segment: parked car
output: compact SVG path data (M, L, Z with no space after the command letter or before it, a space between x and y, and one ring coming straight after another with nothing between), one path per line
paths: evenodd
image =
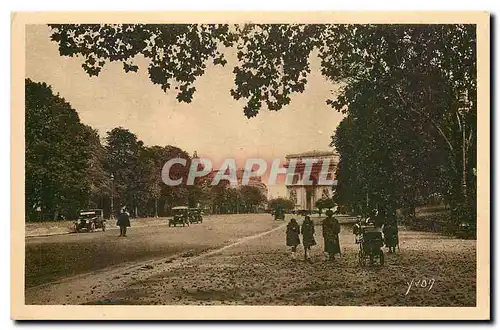
M73 225L73 231L78 232L83 231L92 232L98 229L105 231L106 227L106 221L103 216L103 209L83 209L85 210L80 210L78 218Z
M475 238L476 236L476 224L471 222L467 222L465 221L460 223L457 227L455 234L458 238L462 238L464 239L471 238Z
M177 206L172 208L173 216L170 220L169 218L169 224L168 222L169 227L173 226L175 227L178 225L187 226L185 225L189 226L189 208L186 206Z
M201 209L197 208L189 208L188 211L189 222L192 223L202 223L203 221L202 213Z
M277 209L274 210L274 219L277 220L285 220L285 210L277 208Z

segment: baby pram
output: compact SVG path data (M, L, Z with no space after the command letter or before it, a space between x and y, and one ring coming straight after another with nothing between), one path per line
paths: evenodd
M358 257L359 257L358 261L360 266L365 266L368 259L370 263L372 266L377 258L380 265L384 265L384 254L382 250L384 243L382 233L379 229L375 228L362 228L360 234L356 240L360 248Z

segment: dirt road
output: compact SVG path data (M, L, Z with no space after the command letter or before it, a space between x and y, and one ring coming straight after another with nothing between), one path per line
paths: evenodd
M193 304L296 305L365 305L410 306L475 306L476 265L475 241L453 239L435 234L406 231L400 233L401 251L394 255L386 255L386 266L361 269L357 264L357 248L349 227L344 226L340 236L343 255L339 260L327 263L323 262L322 241L317 234L318 245L313 251L313 262L291 261L284 245L284 223L274 221L267 215L254 216L230 216L211 219L202 225L176 229L159 227L150 232L131 231L130 238L119 239L111 235L105 239L92 238L92 234L78 238L60 238L50 243L33 240L28 243L32 253L53 244L80 245L96 251L104 247L107 252L102 254L103 261L100 265L87 260L86 267L75 267L80 270L91 267L94 273L79 275L56 282L31 287L26 290L26 304ZM104 268L104 261L111 256L116 266ZM77 259L67 260L73 265L79 263ZM53 260L63 261L60 256L53 256ZM322 233L319 226L316 233Z
M201 252L226 245L240 238L269 230L283 223L274 221L270 215L261 214L259 215L210 216L205 218L203 224L193 224L189 227L178 226L169 228L166 221L162 226L155 222L150 226L130 227L126 238L117 237L119 233L116 229L104 232L84 233L26 238L26 286L30 287L83 273L97 271L111 266L163 257L168 257L180 254L184 256L195 255Z

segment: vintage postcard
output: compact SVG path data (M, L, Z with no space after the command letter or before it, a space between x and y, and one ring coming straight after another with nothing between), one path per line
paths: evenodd
M39 13L12 13L12 312L12 319L236 320L490 320L490 59L489 14L485 12L123 12Z

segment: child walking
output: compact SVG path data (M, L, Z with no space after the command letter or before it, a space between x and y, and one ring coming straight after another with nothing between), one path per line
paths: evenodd
M303 236L304 256L305 261L310 261L311 259L310 254L310 250L312 246L316 245L316 242L314 237L315 231L313 222L309 216L305 216L305 218L302 224L302 229L301 231Z

